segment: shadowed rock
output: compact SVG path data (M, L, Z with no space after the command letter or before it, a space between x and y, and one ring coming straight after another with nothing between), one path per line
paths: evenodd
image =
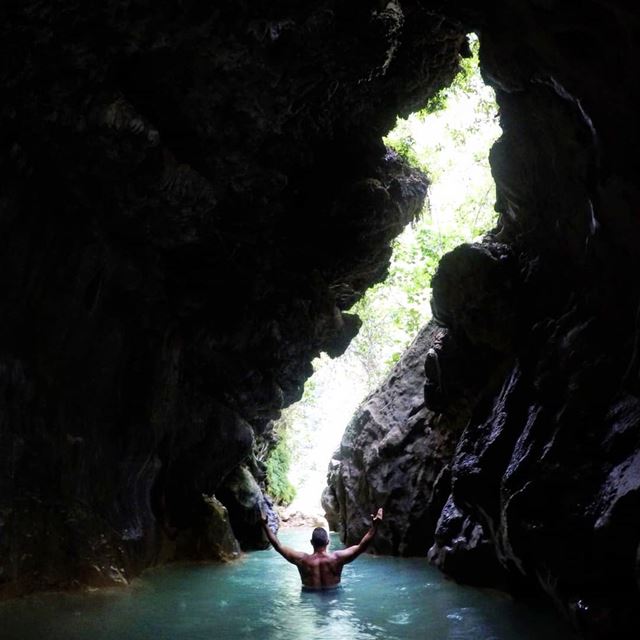
M425 407L423 389L425 379L424 364L426 354L443 335L444 331L432 323L422 330L378 390L365 399L347 427L340 446L331 462L328 477L328 485L323 494L322 500L330 525L338 530L345 544L357 544L370 525L371 515L379 505L384 507L386 525L379 529L372 547L379 553L398 553L408 555L425 555L433 541L433 535L440 512L450 492L450 485L447 473L457 438L464 423L465 413L447 416L434 414Z
M211 538L211 498L245 466L260 483L262 470L253 449L269 449L271 423L283 407L300 398L311 361L321 350L339 356L360 325L347 311L368 286L385 278L392 238L418 213L428 185L425 177L385 150L380 140L398 116L423 107L436 90L452 80L468 30L480 33L482 72L497 93L503 135L490 153L500 222L483 244L459 248L444 260L434 285L433 343L404 362L407 385L385 382L394 412L370 397L371 416L354 419L339 461L345 489L328 500L345 524L345 536L357 535L376 499L386 501L391 514L380 549L430 555L455 576L467 579L488 539L503 571L543 590L592 638L623 637L638 626L640 321L639 256L638 10L632 3L513 0L366 3L124 2L108 0L98 8L80 3L5 2L0 9L1 82L4 92L0 112L0 594L124 581L158 560L219 557ZM248 517L257 495L254 486L243 509L244 491L229 491L226 506L250 540Z
M638 171L636 106L640 87L622 60L638 60L638 10L622 3L543 3L523 1L477 3L472 10L458 2L452 11L480 31L482 75L496 90L503 135L493 147L490 160L497 187L498 225L480 245L462 246L444 257L433 283L433 313L443 332L425 352L425 405L442 416L469 409L449 464L451 493L438 523L429 557L457 579L474 582L482 575L544 590L588 638L626 637L638 630L640 520L637 516L639 427L638 286L639 194L634 177ZM375 433L349 452L349 469L370 458L397 422L376 423ZM347 493L335 492L327 505L347 524L361 514ZM376 465L365 464L349 475L349 487L369 486ZM403 536L408 517L406 511L387 520L386 540ZM419 464L407 467L403 486L410 487L425 473ZM402 450L386 463L401 475L407 451ZM366 403L388 396L387 382ZM501 570L482 569L487 558ZM435 471L443 462L431 462Z
M380 7L339 3L153 3L107 1L98 8L71 3L4 3L0 11L1 70L0 144L0 297L0 595L41 588L108 583L114 566L117 582L158 561L228 556L211 541L211 505L203 496L222 497L244 546L264 544L257 523L243 513L257 501L257 487L249 506L234 480L241 466L263 478L253 450L268 451L272 423L283 407L300 398L313 359L322 351L339 356L360 327L358 318L345 312L367 288L385 277L392 240L421 209L428 180L382 146L381 136L391 128L398 112L419 108L454 75L465 40L459 27L417 4Z

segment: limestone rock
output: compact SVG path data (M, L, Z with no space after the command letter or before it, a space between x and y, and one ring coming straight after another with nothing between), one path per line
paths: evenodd
M448 570L467 580L487 537L503 570L547 592L590 638L624 637L640 629L638 479L640 371L640 263L638 79L640 12L633 2L534 0L346 2L153 2L105 0L97 9L90 3L4 2L0 8L0 139L0 596L83 584L123 582L160 559L165 540L184 541L182 558L206 548L211 512L201 495L217 495L249 541L258 527L249 521L257 490L233 479L241 465L261 479L254 452L282 408L300 397L314 357L322 350L339 355L359 327L348 308L387 271L391 241L420 210L427 179L384 148L381 139L400 116L417 109L453 77L469 31L480 33L483 77L496 88L503 134L490 154L500 221L484 242L458 249L445 259L435 283L432 340L403 363L404 385L390 378L384 386L390 409L371 397L349 427L327 504L340 515L348 540L361 533L378 501L390 514L378 550L432 554ZM459 516L438 520L444 504L454 504Z
M431 303L434 319L442 325L446 325L456 335L463 336L471 347L484 347L505 352L511 351L516 331L515 305L517 298L518 265L508 246L493 242L478 244L463 244L446 254L440 262L432 281L433 295Z
M230 561L238 558L241 551L240 546L234 535L226 507L214 496L202 495L202 507L201 528L193 529L175 529L171 532L165 531L159 553L158 561L165 562L180 560L215 561Z
M231 524L235 535L243 549L266 548L267 544L260 526L261 509L269 519L271 527L279 521L272 504L263 494L257 482L254 477L246 466L242 465L235 469L225 480L221 486L219 494L224 502L229 505L229 512Z
M255 485L248 496L233 480L241 464L262 479L253 448L269 445L268 432L281 409L300 398L313 359L322 351L339 356L359 328L359 319L346 311L370 285L385 278L392 240L421 210L428 179L384 148L380 138L393 126L398 111L419 108L454 76L465 39L460 27L418 4L270 3L176 3L160 0L152 5L108 0L98 8L80 4L4 3L0 9L0 82L4 90L0 114L0 274L0 414L0 596L59 585L93 583L94 566L116 567L126 580L156 561L206 556L210 548L211 511L202 494L222 500L244 545L260 544L260 529L250 513L259 496Z
M442 331L433 323L422 330L379 389L364 401L349 424L329 469L328 484L322 500L330 525L338 530L345 544L356 544L370 526L371 516L380 505L385 509L384 523L379 529L372 547L378 552L425 555L432 543L437 519L450 491L450 484L445 481L445 489L435 490L436 484L444 478L465 416L437 416L425 408L423 394L425 357L434 342L442 337Z
M495 550L490 538L486 534L481 524L459 510L450 496L440 515L435 533L436 544L432 546L427 555L430 562L446 573L465 583L506 588L508 581L507 573L497 561Z
M426 408L439 416L466 414L447 461L428 462L435 470L449 466L451 493L437 526L430 558L456 578L477 583L481 575L545 591L586 637L601 639L637 635L640 628L638 478L640 372L639 327L640 220L637 215L640 196L635 177L639 171L637 112L640 88L627 62L640 59L638 8L618 3L517 2L450 3L449 11L480 34L482 75L496 90L503 135L493 147L490 160L497 187L498 226L479 244L462 246L444 257L433 283L433 312L442 332L424 353ZM351 423L345 443L348 454L330 474L327 506L349 536L351 522L362 528L363 510L354 505L382 494L380 481L371 481L381 442L398 426L394 417L375 422L371 437L364 435L369 424L360 410ZM410 444L403 444L385 464L399 476L405 469L404 486L412 486L424 471L418 464L406 466ZM388 541L402 538L406 529L407 513L389 519L384 549L401 550ZM387 382L366 404L389 396ZM405 416L401 428L408 429L412 419Z
M224 560L229 560L237 558L240 553L240 547L233 533L227 509L215 496L209 496L204 498L210 508L211 512L207 534L207 540L213 551L214 557Z

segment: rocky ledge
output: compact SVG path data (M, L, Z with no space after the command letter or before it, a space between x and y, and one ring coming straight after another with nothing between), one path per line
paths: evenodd
M473 562L488 562L486 548L511 582L542 587L592 638L625 637L625 624L637 627L640 475L640 354L638 94L639 11L632 3L613 0L574 2L543 0L291 2L105 0L98 8L72 0L8 2L0 7L0 137L0 594L7 595L50 587L122 582L152 563L183 558L213 558L238 552L230 537L223 551L213 544L229 526L245 547L262 544L255 519L273 418L300 395L315 354L340 355L360 325L347 311L369 285L385 277L391 240L420 209L428 181L382 147L381 136L453 78L469 30L480 33L483 76L496 89L504 134L491 153L500 221L486 242L459 248L443 260L434 284L434 322L424 337L425 381L419 380L419 355L403 365L411 387L380 455L362 455L395 486L400 483L392 452L410 469L425 469L415 489L387 496L396 529L380 539L385 550L426 553L451 573L467 579ZM371 414L384 441L384 410L370 398ZM342 519L347 536L358 527L358 510ZM362 484L348 500L380 497ZM359 445L367 429L355 423L348 438ZM406 506L411 525L399 524ZM430 432L429 447L417 436Z
M256 515L264 474L262 457L272 441L272 423L281 409L299 398L316 354L340 355L359 328L359 319L346 311L370 285L385 277L392 239L421 210L427 179L384 148L380 138L394 123L396 115L419 107L454 75L467 43L459 25L416 3L268 2L159 2L107 0L99 6L61 0L54 2L3 2L0 11L0 82L4 88L0 114L0 297L0 597L32 590L125 582L150 564L174 560L233 557L240 549L264 545Z
M482 74L496 90L503 135L491 151L490 161L497 186L498 225L481 243L461 246L443 258L433 282L433 320L379 390L367 399L351 422L331 468L324 502L330 517L350 543L361 535L371 502L388 501L387 533L377 542L379 552L428 554L432 562L459 580L545 592L587 638L629 638L639 633L640 465L639 252L640 232L636 109L639 87L630 69L638 58L639 11L616 2L565 3L522 1L513 2L456 3L455 13L480 32Z

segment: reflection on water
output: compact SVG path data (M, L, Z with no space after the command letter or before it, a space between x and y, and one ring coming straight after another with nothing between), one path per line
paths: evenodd
M325 592L302 592L296 568L286 562L272 550L250 553L240 562L229 565L194 565L166 567L148 572L129 589L109 590L86 594L42 594L21 600L0 604L0 637L4 640L85 640L157 639L162 640L236 639L281 640L297 639L348 640L390 639L455 640L565 640L573 636L552 612L515 603L504 595L459 586L447 580L423 560L364 556L344 569L342 588ZM283 531L281 538L286 544L302 549L309 548L310 530Z

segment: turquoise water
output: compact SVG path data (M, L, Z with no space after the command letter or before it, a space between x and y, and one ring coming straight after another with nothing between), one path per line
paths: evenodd
M136 639L181 640L274 640L278 639L325 640L413 639L424 640L564 640L573 637L564 624L550 611L515 603L508 597L493 592L463 587L447 580L422 559L363 556L343 569L343 587L329 592L301 592L297 569L271 550L250 553L237 563L225 565L186 565L165 567L147 572L129 588L78 594L43 594L0 604L0 637L4 640L72 640L76 639L107 640ZM310 530L283 531L280 537L285 544L301 549L309 547Z

